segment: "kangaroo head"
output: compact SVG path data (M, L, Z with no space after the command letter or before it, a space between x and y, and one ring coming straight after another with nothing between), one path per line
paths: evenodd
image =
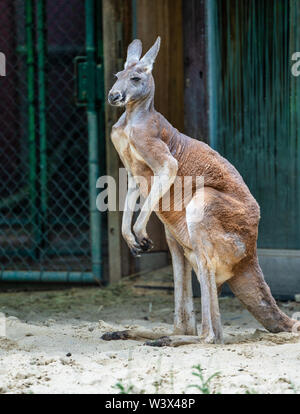
M155 43L144 56L141 60L142 48L142 44L140 40L135 40L129 45L124 70L116 74L117 80L110 91L108 97L108 101L111 105L118 106L124 106L128 104L140 101L154 94L154 82L152 74L153 65L154 63L160 48L160 37L158 37Z

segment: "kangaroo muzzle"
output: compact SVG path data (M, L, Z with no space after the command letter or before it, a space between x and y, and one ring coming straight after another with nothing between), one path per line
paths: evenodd
M120 92L121 91L117 91L115 92L110 92L108 96L108 101L110 105L117 106L125 102L126 95L125 94Z

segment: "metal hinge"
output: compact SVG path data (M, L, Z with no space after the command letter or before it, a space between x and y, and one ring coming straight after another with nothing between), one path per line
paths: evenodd
M78 56L74 58L75 70L75 102L77 106L86 106L88 101L89 82L96 82L92 89L93 91L93 99L95 99L96 103L100 103L103 101L104 85L104 80L103 65L101 64L94 63L94 77L95 81L90 79L89 75L87 59L85 56Z

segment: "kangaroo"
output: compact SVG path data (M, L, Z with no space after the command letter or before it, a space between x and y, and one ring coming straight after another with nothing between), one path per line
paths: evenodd
M155 87L152 69L160 48L160 36L142 59L142 42L135 39L129 46L124 70L116 74L117 79L109 93L108 100L112 106L125 106L126 110L112 129L111 139L128 173L128 189L122 223L122 234L134 256L151 249L153 245L147 234L146 227L152 211L156 213L164 225L173 265L175 309L174 318L174 331L165 333L138 329L103 334L104 340L136 338L148 339L147 345L162 346L175 346L191 343L224 343L218 300L218 295L224 282L228 282L232 291L257 320L270 332L295 331L297 321L291 319L279 309L265 280L258 262L256 245L260 215L259 206L238 172L229 162L206 144L180 133L154 108L154 97ZM175 208L174 184L177 177L193 177L193 192L185 207L180 211ZM193 268L200 283L202 319L201 333L198 337L192 296L191 277ZM132 229L133 212L139 196L143 196L145 201ZM172 208L166 211L162 208L162 200L168 192L173 194ZM200 176L204 178L202 197L194 179ZM203 214L200 220L194 219L201 210Z

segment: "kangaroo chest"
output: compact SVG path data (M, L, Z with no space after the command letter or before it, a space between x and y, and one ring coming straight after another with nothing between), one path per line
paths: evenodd
M153 177L153 172L148 166L138 152L132 142L130 138L131 128L127 126L121 126L119 127L114 127L112 133L111 138L114 145L127 171L129 171L136 179L139 185L139 181L138 177L143 177L150 180L152 175Z

